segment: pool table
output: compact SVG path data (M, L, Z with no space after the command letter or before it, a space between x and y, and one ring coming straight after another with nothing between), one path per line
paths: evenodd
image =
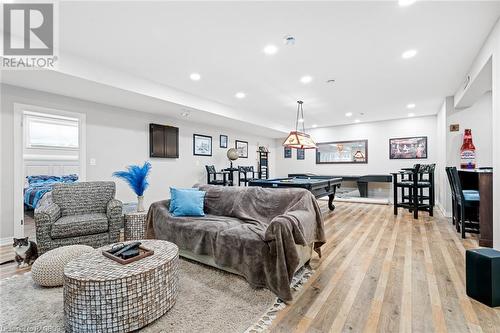
M249 186L256 186L274 188L287 188L294 187L308 189L317 199L328 195L328 207L332 212L335 208L333 201L335 196L336 190L341 185L342 178L326 176L295 176L293 177L270 179L257 179L249 181Z

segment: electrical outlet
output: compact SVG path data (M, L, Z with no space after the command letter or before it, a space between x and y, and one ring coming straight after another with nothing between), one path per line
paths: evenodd
M91 166L95 166L96 164L96 159L94 158L90 158L89 163Z

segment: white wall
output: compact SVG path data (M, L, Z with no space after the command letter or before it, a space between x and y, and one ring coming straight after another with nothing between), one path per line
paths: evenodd
M476 148L476 163L478 167L491 167L493 155L492 140L493 131L492 126L492 94L489 92L485 94L470 107L465 109L452 111L447 116L446 122L448 127L452 124L459 124L461 129L457 132L448 132L447 137L447 162L448 166L454 166L459 167L460 161L460 151L463 141L463 132L467 128L472 130L473 142Z
M276 161L278 176L285 176L289 173L296 173L309 172L327 175L355 175L378 174L388 174L396 171L403 167L408 167L418 162L425 163L435 163L437 151L436 144L436 116L422 117L376 122L311 129L310 133L318 143L325 142L364 139L368 139L368 164L315 164L315 150L306 150L305 160L296 160L296 154L294 150L291 159L283 159L283 149L277 149L277 157ZM389 139L395 137L428 136L428 158L417 160L389 160ZM283 140L277 140L277 148L281 144Z
M447 141L447 126L446 121L448 108L453 108L453 97L447 97L444 102L440 110L436 116L436 144L437 152L435 176L436 192L436 204L445 215L449 215L451 203L451 192L445 170L447 163L446 157Z
M500 176L497 174L500 169L500 18L496 23L475 59L474 59L468 72L464 77L468 75L471 77L471 82L473 82L487 62L492 59L492 122L489 124L485 124L485 127L489 125L492 130L492 164L495 171L493 175L493 244L494 248L500 250L500 207L498 204L500 196ZM455 95L455 104L459 103L462 97L467 93L467 89L460 85Z
M256 150L258 145L268 146L271 150L270 159L270 172L272 176L276 167L274 160L275 153L274 140L255 136L249 133L236 133L228 129L221 129L186 121L136 111L117 108L105 105L7 85L1 85L1 121L2 157L1 168L1 196L3 200L1 208L0 239L12 236L13 216L13 162L13 103L32 104L50 108L85 113L87 121L87 180L112 180L111 173L130 164L141 164L146 160L151 160L153 166L150 181L150 187L145 194L146 204L169 197L169 186L189 187L198 182L206 182L205 164L213 164L219 169L230 165L225 155L227 150L219 147L219 134L229 135L229 147L234 147L235 139L249 141L249 158L236 161L235 165L256 165ZM180 159L149 159L149 126L151 122L171 125L179 127L179 137ZM213 157L192 156L192 137L193 133L213 136ZM135 200L133 193L122 181L117 180L117 198L126 202ZM91 167L88 163L91 158L96 159L96 165Z

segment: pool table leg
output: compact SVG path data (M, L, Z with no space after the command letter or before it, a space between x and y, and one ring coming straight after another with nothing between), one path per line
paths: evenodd
M336 192L337 187L335 184L333 187L333 193L332 193L328 195L329 199L328 202L328 206L331 211L334 211L335 209L335 204L334 206L333 202Z
M334 203L333 205L334 196L335 196L334 194L330 194L329 196L328 194L329 199L328 202L328 206L331 211L334 211L335 207Z

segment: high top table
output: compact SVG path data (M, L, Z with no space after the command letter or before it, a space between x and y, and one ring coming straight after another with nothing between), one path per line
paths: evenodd
M65 332L77 332L129 332L137 330L156 320L164 314L174 305L179 291L178 274L178 247L174 244L166 241L156 240L141 240L143 246L154 251L153 255L125 265L120 264L104 256L101 250L110 249L112 245L107 246L81 256L67 264L64 269L64 287L63 291L64 303Z

